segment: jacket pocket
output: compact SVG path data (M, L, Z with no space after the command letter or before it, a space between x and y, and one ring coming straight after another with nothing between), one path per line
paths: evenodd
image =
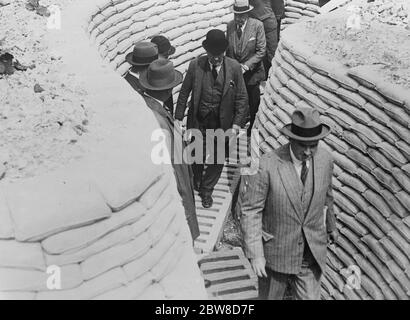
M266 242L274 238L276 238L271 234L262 230L262 238L264 242Z

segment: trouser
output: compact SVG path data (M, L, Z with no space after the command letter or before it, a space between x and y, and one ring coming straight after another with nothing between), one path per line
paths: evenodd
M201 163L193 163L192 167L194 176L194 183L200 185L200 195L211 195L221 175L224 166L225 154L228 148L226 140L224 144L222 149L217 143L217 137L213 138L213 141L209 140L208 146L206 140L206 129L201 129L202 134L203 152L203 158ZM208 150L213 143L213 159L212 163L209 163L209 155L212 150Z
M301 268L298 274L286 274L274 271L268 268L266 270L268 277L266 278L259 278L259 298L263 300L283 300L286 290L289 283L293 300L320 300L321 278L322 273L319 266L311 255L310 250L308 250L308 255L305 252Z
M254 85L246 85L246 87L248 95L249 105L250 121L250 125L248 129L247 135L249 136L251 135L251 131L257 114L260 102L260 83L258 83Z
M269 17L263 21L266 40L266 53L265 57L263 61L265 72L266 79L268 78L269 70L271 66L271 62L275 54L278 44L278 32L277 21L275 17Z

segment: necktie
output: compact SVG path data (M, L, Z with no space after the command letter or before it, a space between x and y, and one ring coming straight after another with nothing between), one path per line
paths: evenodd
M303 161L302 164L301 176L301 180L303 184L304 186L305 184L308 172L307 164L306 161Z
M242 29L239 25L237 28L237 34L239 39L241 39L242 33Z
M213 65L212 69L212 73L214 80L216 80L218 75L218 73L215 65Z

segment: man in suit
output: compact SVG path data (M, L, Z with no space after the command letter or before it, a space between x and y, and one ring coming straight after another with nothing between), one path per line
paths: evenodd
M179 127L174 125L174 118L164 109L164 104L172 94L172 89L182 82L183 75L174 69L172 62L164 59L159 59L152 62L147 69L140 74L139 80L140 84L143 89L143 96L148 106L154 113L162 129L164 130L167 141L167 146L173 167L179 193L181 196L187 220L193 240L199 236L199 228L197 219L191 168L183 159L183 148L184 148L182 132Z
M193 164L194 178L195 187L202 199L202 207L209 208L213 205L212 193L221 175L225 157L220 163L220 152L226 152L216 147L216 138L207 139L209 135L206 131L210 129L214 130L221 129L225 132L231 130L236 132L245 125L245 120L248 114L248 104L246 90L240 64L236 61L224 56L228 44L224 32L215 29L208 32L202 45L208 54L191 61L180 91L175 112L175 118L179 122L183 120L187 106L188 96L192 93L188 111L187 128L191 132L195 129L200 131L203 144L203 158ZM209 151L208 146L215 151L213 161L206 161ZM209 140L214 146L209 146ZM207 165L204 171L205 161Z
M265 70L262 62L266 53L266 42L263 22L249 17L249 12L253 9L248 0L236 0L233 8L234 16L234 20L228 23L227 28L227 35L228 41L227 56L237 60L241 65L249 100L250 120L250 126L248 130L248 136L250 136L252 128L260 102L260 82L265 80Z
M324 138L330 131L328 126L321 124L318 111L310 108L298 108L292 116L292 123L283 127L282 132L290 138L290 143L270 153L265 154L261 157L258 171L255 175L244 177L241 186L241 224L244 236L245 252L260 280L260 298L265 299L282 299L289 281L291 285L293 296L297 299L320 299L320 280L326 266L327 241L337 241L338 234L333 211L332 179L333 169L332 155L318 146L319 140Z
M263 23L266 41L266 54L263 60L264 67L265 71L265 77L268 78L268 73L271 66L271 62L275 54L278 44L277 21L272 9L270 0L250 0L250 4L255 8L249 13L249 17L257 19Z
M277 37L278 41L280 40L280 36L281 22L284 17L285 11L285 9L284 0L270 0L272 9L274 13L277 20Z
M151 42L157 45L158 51L158 58L161 59L169 59L170 56L174 54L176 50L175 47L171 45L170 41L165 36L159 35L157 35L151 38ZM169 99L165 102L165 106L168 111L169 111L171 115L173 115L174 107L173 96L171 95Z
M156 44L150 42L144 41L140 41L134 45L134 51L126 55L126 61L131 65L131 69L127 73L124 78L132 87L136 91L140 94L143 94L143 89L140 84L139 79L140 74L147 69L150 63L157 59L158 59L158 48Z

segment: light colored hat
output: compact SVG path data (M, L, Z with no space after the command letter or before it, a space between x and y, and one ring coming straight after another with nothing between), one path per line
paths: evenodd
M249 5L249 0L235 0L235 2L233 8L233 12L237 14L242 14L251 11L253 8L253 6Z
M146 89L156 91L160 91L170 89L176 86L181 83L183 79L183 75L179 71L175 70L173 63L171 61L164 59L159 59L152 62L148 67L148 69L142 72L139 79L141 85Z
M320 117L320 113L314 108L301 107L296 109L292 115L292 123L286 125L281 129L282 133L289 137L291 139L304 142L308 142L320 140L327 136L330 132L330 127L326 125L321 123Z

